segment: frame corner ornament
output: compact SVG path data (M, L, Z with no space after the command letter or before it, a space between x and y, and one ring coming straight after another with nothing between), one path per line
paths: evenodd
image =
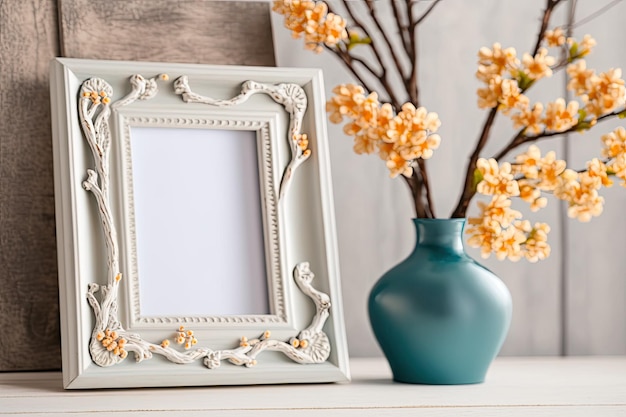
M191 89L187 75L183 75L174 80L174 90L182 99L186 103L200 103L223 108L230 107L246 102L252 96L256 94L265 94L272 98L275 102L283 106L285 110L290 116L288 135L288 141L291 153L291 158L282 175L280 183L278 196L280 201L284 196L289 186L294 173L311 155L311 150L308 146L308 138L306 133L302 133L302 122L308 105L306 93L302 87L294 83L287 83L269 84L248 80L242 83L240 94L230 99L216 99L198 94Z

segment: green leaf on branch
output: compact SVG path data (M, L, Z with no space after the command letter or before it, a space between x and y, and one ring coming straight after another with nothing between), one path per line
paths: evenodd
M578 43L576 42L574 42L571 46L569 50L569 53L568 62L572 62L579 57L578 48Z
M515 78L518 84L519 88L523 91L527 90L534 82L534 80L529 77L528 76L524 71L520 70L519 70Z
M594 125L589 121L585 120L587 115L587 113L585 109L579 109L578 112L578 122L575 127L575 131L581 132L589 129Z
M347 49L350 50L356 46L359 45L368 45L372 43L371 37L367 37L363 38L356 32L352 32L349 34L349 38L347 42Z
M579 120L578 124L575 126L575 130L579 132L585 131L590 129L593 125L590 121L583 120Z
M477 185L481 182L482 182L484 178L483 175L479 169L475 169L474 172L473 177L472 190L476 191Z

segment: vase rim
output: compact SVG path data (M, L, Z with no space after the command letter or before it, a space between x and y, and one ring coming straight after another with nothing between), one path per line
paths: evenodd
M423 223L430 222L434 223L441 222L464 222L467 220L464 218L415 218L414 216L413 221L420 222L425 222Z

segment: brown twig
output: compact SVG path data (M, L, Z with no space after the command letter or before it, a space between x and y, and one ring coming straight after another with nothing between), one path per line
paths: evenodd
M408 77L405 77L405 71L398 55L396 52L396 48L392 45L391 40L387 33L382 26L375 7L373 0L367 0L367 4L368 8L371 18L385 43L391 56L400 79L402 79L406 89L408 89Z
M356 63L360 64L375 80L379 82L383 93L388 94L389 86L385 78L382 73L378 72L362 59L353 55L348 52L337 47L330 48L326 45L326 49L335 54L338 58L342 60L347 68L357 80L368 92L372 92L378 90L369 83L358 72L353 64ZM383 100L388 99L389 103L395 100L393 96L383 97Z
M417 20L421 21L432 11L439 0L436 0L424 14L418 19L416 19L412 1L407 0L406 6L408 17L408 29L411 53L409 55L411 59L411 70L406 87L411 101L416 107L419 107L418 67L418 62L417 58L418 54L417 27ZM418 166L420 170L421 180L421 184L426 195L426 205L428 208L430 217L435 217L435 213L428 173L425 160L418 159Z
M439 4L441 0L434 0L432 4L430 6L412 25L414 27L418 26L433 10L437 4ZM409 6L411 6L410 3L409 1Z
M544 131L536 135L528 136L524 134L525 130L524 129L520 130L504 148L493 157L494 159L499 160L505 156L514 149L524 144L536 141L540 139L552 137L577 131L578 125L575 125L566 130L558 132L548 132ZM626 108L622 108L601 116L596 119L596 123L609 119L618 115L626 110ZM589 123L587 120L585 123Z
M476 146L469 160L466 171L463 189L457 205L453 212L451 217L456 218L460 218L465 217L467 209L472 198L476 192L474 188L474 172L476 168L476 164L481 152L488 141L491 128L495 120L498 111L496 106L491 109L488 113ZM553 9L563 0L546 0L546 7L543 13L541 24L532 56L536 55L539 49L549 22Z
M366 26L361 19L358 18L351 8L349 0L343 0L343 4L351 19L363 32L365 36L369 38L371 41L370 45L376 59L381 69L382 74L380 80L381 84L383 85L393 107L399 109L402 104L395 93L390 83L385 65L384 65L381 52L378 47L375 39L372 38Z
M480 156L481 152L488 140L491 128L497 114L497 106L490 110L484 123L482 131L477 144L471 156L466 170L464 186L460 199L451 217L454 218L464 218L471 199L475 195L475 190L473 186L474 172L476 168L476 164Z
M422 178L423 185L425 192L426 202L427 216L431 218L436 218L435 213L434 204L432 198L431 188L429 182L428 174L427 172L426 161L422 159L418 159L418 166L420 170L420 174Z
M394 14L396 25L401 38L402 44L406 53L412 63L415 58L413 55L413 51L411 45L408 28L408 25L403 23L401 15L401 11L398 6L398 2L392 0L391 3ZM408 16L408 9L407 14Z
M412 52L412 60L411 73L409 79L408 91L411 102L417 107L419 107L419 98L418 75L418 64L417 60L418 52L418 44L416 36L417 35L414 11L411 4L411 0L407 0L407 10L409 18L409 27L408 27L410 43ZM432 9L435 6L431 6Z
M411 177L406 177L402 174L401 176L405 181L409 187L413 198L414 206L415 210L415 214L417 218L427 218L426 210L425 206L422 200L423 183L419 173L417 170L414 170Z
M535 56L539 50L546 30L548 26L553 9L563 0L546 0L546 8L543 15L541 24L539 32L537 36L537 40L531 56Z
M364 80L361 76L356 70L356 68L351 63L356 60L349 54L337 48L330 48L326 46L326 48L335 54L338 58L342 60L347 68L351 73L364 88L369 91L374 91ZM366 67L370 73L368 64ZM356 61L359 62L363 61Z

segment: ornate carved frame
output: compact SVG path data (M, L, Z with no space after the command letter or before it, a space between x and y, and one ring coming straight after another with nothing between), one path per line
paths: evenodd
M339 381L348 379L347 354L340 299L329 168L324 123L322 85L320 71L56 59L51 65L55 176L62 324L64 387L69 388L242 384ZM172 317L142 317L139 303L134 220L133 170L130 155L131 126L235 129L256 131L259 156L268 284L271 313L267 315ZM314 286L312 268L318 275Z

